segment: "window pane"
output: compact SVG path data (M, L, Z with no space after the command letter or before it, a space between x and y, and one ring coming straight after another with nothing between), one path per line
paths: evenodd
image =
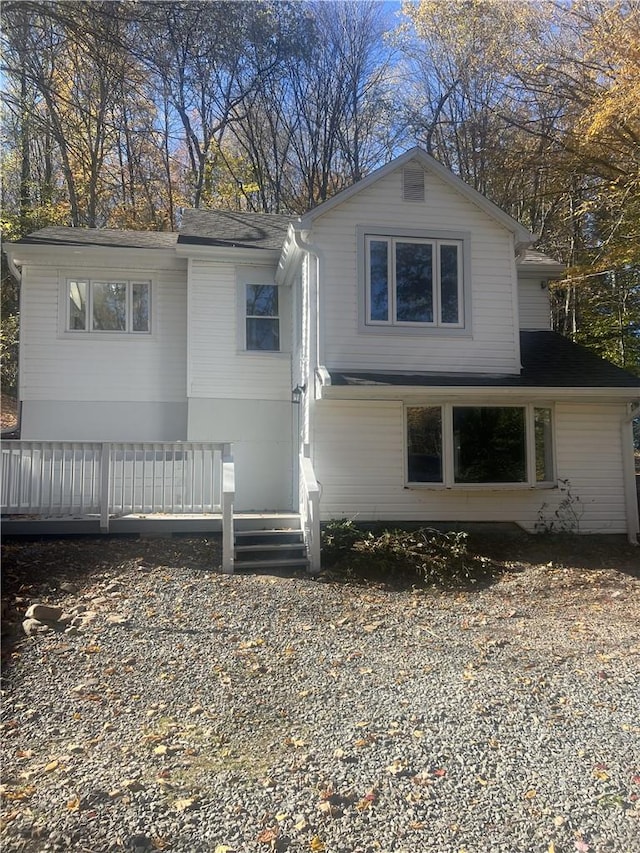
M442 482L442 415L440 407L407 407L408 482L430 482L435 483Z
M279 320L277 319L259 317L257 318L247 318L246 323L246 346L248 350L279 351Z
M247 317L278 317L278 289L276 285L260 285L248 284L246 287L246 313Z
M148 283L144 282L134 282L132 285L132 330L135 332L148 332L150 328L150 287Z
M79 281L69 281L69 330L87 330L87 283Z
M453 407L454 446L454 478L456 483L505 483L526 482L526 466L525 410L521 408L483 407Z
M376 240L371 240L369 244L370 272L370 321L389 321L388 273L388 241Z
M119 282L92 282L93 315L92 328L96 330L107 331L126 331L126 284Z
M396 272L396 320L403 322L433 322L433 253L431 244L396 242L395 264Z
M459 323L458 286L458 247L454 245L440 245L440 274L441 296L441 323Z
M552 435L552 425L551 410L547 408L535 408L534 413L535 443L536 459L536 482L549 482L553 480L553 458Z

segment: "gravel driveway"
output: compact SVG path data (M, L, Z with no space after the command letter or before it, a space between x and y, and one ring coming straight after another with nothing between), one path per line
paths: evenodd
M581 572L549 565L513 569L484 589L460 592L400 590L317 581L303 577L225 576L173 560L165 567L147 559L142 555L63 587L60 576L38 586L39 595L82 617L79 634L50 631L19 642L4 663L2 851L166 851L228 853L271 851L346 853L443 851L447 853L574 853L580 851L635 853L640 850L640 659L638 579L610 569ZM18 606L35 601L34 588L24 588Z

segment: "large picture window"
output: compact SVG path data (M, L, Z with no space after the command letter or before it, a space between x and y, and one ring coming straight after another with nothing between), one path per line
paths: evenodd
M149 333L151 328L150 304L151 294L151 286L150 281L70 279L67 283L67 330L72 332L139 333Z
M552 411L549 407L521 406L460 406L446 404L441 406L407 406L406 411L407 449L407 482L411 484L476 485L527 484L532 485L550 483L554 481Z
M461 240L395 237L380 235L365 235L366 325L395 326L410 325L461 328L464 324L463 285L463 246Z

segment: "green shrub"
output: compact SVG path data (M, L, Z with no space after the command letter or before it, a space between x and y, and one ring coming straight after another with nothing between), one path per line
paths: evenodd
M491 573L492 566L486 558L471 554L468 549L468 535L464 532L443 532L428 528L422 528L414 531L386 530L377 535L372 532L359 529L352 521L342 520L328 524L323 534L323 565L335 567L341 574L354 578L396 581L408 580L414 583L446 585L476 582Z

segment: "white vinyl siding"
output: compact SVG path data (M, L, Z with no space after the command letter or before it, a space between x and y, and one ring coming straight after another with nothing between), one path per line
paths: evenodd
M518 283L519 319L520 329L527 330L545 330L551 328L551 318L548 286L539 280L521 278Z
M517 373L520 369L519 354L514 244L512 234L488 217L485 213L430 173L425 172L426 203L419 206L402 202L402 168L397 170L332 210L314 223L311 241L322 251L321 303L324 313L321 355L328 368L370 371L382 370ZM359 322L365 308L360 305L358 286L358 228L367 233L380 233L387 227L395 234L436 231L469 233L470 299L465 301L465 319L473 334L460 337L460 330L437 329L440 334L425 335L376 334L375 329L360 331Z
M513 522L534 533L544 503L544 515L550 520L566 493L558 489L513 487L407 489L405 485L404 407L402 401L325 401L316 403L313 436L313 460L316 477L323 487L321 510L323 520L344 517L366 520L441 522ZM625 406L617 404L596 404L582 405L556 402L554 408L557 477L570 483L572 495L581 499L580 533L624 533L626 529L620 423Z
M248 277L244 275L242 266L226 263L191 260L189 274L189 354L188 393L189 397L270 400L291 400L291 355L287 352L245 351L244 326L246 319L245 280L256 283L255 267L249 268ZM291 341L291 317L283 314L281 305L280 326L281 341ZM263 273L265 282L274 280L275 271L274 267L265 267Z
M114 270L66 268L60 270L32 265L24 266L21 300L21 363L20 394L22 400L89 402L93 401L186 402L186 272L183 267L169 262L163 270L118 270L115 275L120 280L152 280L153 296L152 334L65 333L66 318L65 281L70 278L114 279ZM37 438L47 437L45 424Z

